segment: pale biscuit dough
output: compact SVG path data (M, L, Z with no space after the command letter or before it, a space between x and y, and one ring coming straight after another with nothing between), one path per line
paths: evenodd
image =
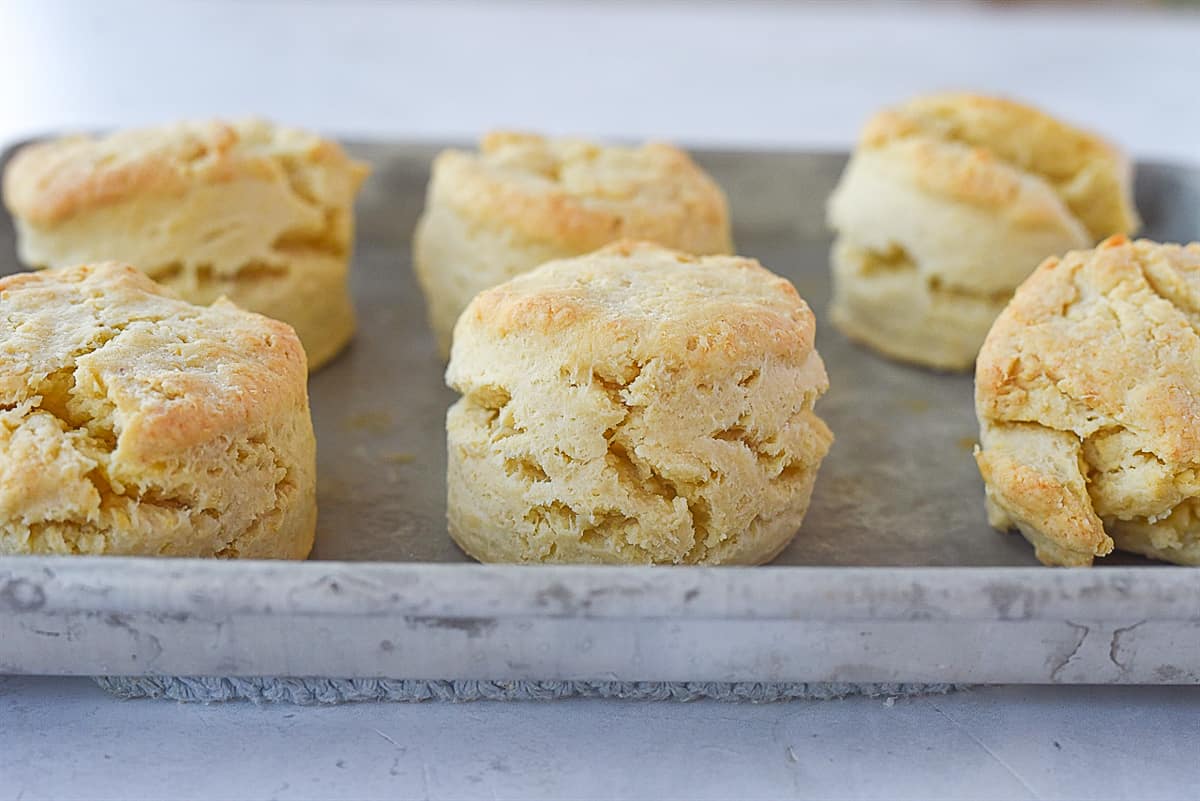
M239 309L224 300L203 308L178 300L132 267L102 264L0 278L0 554L97 554L304 559L312 546L315 528L315 444L307 400L305 353L290 326Z
M621 238L647 240L700 255L732 252L728 207L721 189L684 152L667 144L651 143L636 148L607 146L574 139L549 139L536 135L496 132L483 137L478 153L453 150L442 152L434 162L425 209L415 232L413 257L416 274L426 298L430 322L443 356L448 355L455 320L476 294L553 259L582 255Z
M111 259L135 265L191 303L207 304L224 295L242 307L286 322L297 330L313 370L334 356L352 337L356 320L347 282L354 230L353 201L367 168L348 158L338 145L304 132L252 121L189 123L121 132L103 138L73 137L29 146L16 155L4 175L4 200L16 219L20 258L32 267L59 267Z
M980 353L976 372L976 406L982 432L977 460L986 484L989 522L999 530L1018 529L1035 545L1038 557L1046 564L1086 565L1118 548L1182 564L1200 563L1200 245L1161 245L1117 236L1088 251L1077 251L1045 261L1017 292L1009 307L998 317Z
M1128 162L1108 144L1036 110L1012 102L964 94L947 94L920 98L875 116L867 125L859 145L829 203L829 220L838 237L833 251L834 295L830 318L845 334L894 358L943 369L969 369L991 323L1021 281L1047 256L1086 246L1108 234L1134 231L1139 224L1131 199L1131 172Z
M770 560L794 537L807 509L817 470L833 438L812 407L829 383L814 344L814 316L790 283L747 258L691 256L647 243L617 243L587 256L552 262L477 296L459 320L446 381L464 395L447 414L449 532L467 553L483 561L687 564L755 564Z

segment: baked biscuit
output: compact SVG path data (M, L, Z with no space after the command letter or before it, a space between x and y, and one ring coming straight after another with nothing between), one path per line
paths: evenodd
M576 139L549 139L529 134L491 133L482 139L478 153L448 149L435 159L425 209L416 229L413 255L416 274L425 295L430 322L444 358L448 353L455 320L476 294L553 259L578 256L622 238L647 240L700 255L733 252L725 197L715 182L682 151L666 144L650 143L636 148L604 146Z
M1200 564L1200 289L1200 245L1164 245L1117 236L1088 251L1077 251L1045 261L1018 290L1013 301L996 321L979 355L976 377L976 406L981 428L981 447L975 455L986 485L989 522L999 530L1018 529L1035 545L1038 558L1048 565L1088 565L1116 548L1183 564Z
M448 412L448 513L450 534L469 555L486 562L569 562L667 564L756 564L771 560L794 537L807 509L817 470L833 438L812 407L829 383L814 344L814 316L790 283L748 259L722 256L696 257L648 243L621 242L582 257L553 262L476 296L457 324L446 382L464 395Z
M223 300L202 308L177 299L132 267L102 264L0 278L0 554L97 554L303 559L312 547L315 527L315 444L307 400L305 356L297 337L288 325L244 311Z
M356 319L346 280L353 241L353 199L367 171L365 166L349 159L338 145L303 132L258 121L190 123L121 132L103 138L73 137L25 147L15 156L4 176L4 201L16 219L20 258L32 267L61 267L110 258L134 265L190 302L207 305L223 295L242 307L289 323L300 337L313 370L334 356L352 337Z
M835 289L830 318L846 335L893 358L942 369L959 370L971 367L990 325L1023 279L1048 255L1088 246L1108 234L1133 232L1140 225L1131 200L1131 169L1127 160L1110 145L1034 109L1013 102L965 94L941 94L917 99L870 119L858 147L829 202L829 221L838 236L831 255Z

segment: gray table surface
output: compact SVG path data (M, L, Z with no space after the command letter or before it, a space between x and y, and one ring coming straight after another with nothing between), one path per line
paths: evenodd
M548 703L366 704L319 708L240 703L207 707L154 701L116 702L84 679L0 678L0 799L272 799L403 798L454 799L650 798L661 799L942 799L1195 798L1200 784L1200 688L999 687L914 699L870 699L754 705L699 702L688 704L571 700Z
M989 9L977 3L903 3L863 11L862 3L669 4L365 3L205 2L0 1L0 143L43 130L251 112L347 134L434 139L469 136L494 125L731 145L845 146L871 109L917 91L966 86L1022 96L1107 133L1139 155L1200 161L1200 104L1163 100L1190 96L1200 16L1112 10ZM116 701L84 679L0 678L0 800L54 798L823 798L1195 798L1200 784L1200 690L1185 688L1008 687L888 703L877 699L753 706L585 701L290 708Z

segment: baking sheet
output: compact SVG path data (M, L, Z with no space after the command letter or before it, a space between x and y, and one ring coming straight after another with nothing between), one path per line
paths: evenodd
M824 203L845 164L845 155L824 153L700 153L696 157L728 192L738 250L793 281L818 316L817 346L828 368L831 389L816 407L837 439L819 474L810 511L797 538L775 561L776 565L903 566L1035 565L1032 550L1020 536L992 532L984 519L981 484L971 452L977 436L970 376L937 373L893 363L849 342L827 323L829 237L824 224ZM457 396L446 387L410 261L411 234L423 204L430 162L438 148L424 145L375 143L351 145L353 154L374 166L359 202L357 247L352 276L361 327L350 349L310 379L311 402L318 442L319 520L314 560L468 562L446 534L444 413ZM1145 235L1162 241L1196 238L1200 176L1174 167L1144 165L1139 175L1139 204L1146 218ZM0 230L0 275L18 270L11 221L6 215ZM1142 563L1130 556L1102 562Z
M436 146L372 142L349 148L375 166L359 202L359 236L353 274L361 331L349 350L310 380L318 443L320 522L314 556L307 564L91 557L0 557L0 673L79 673L638 681L1200 682L1200 583L1190 569L1153 566L1137 557L1108 558L1097 571L1038 568L1024 539L991 531L984 520L981 484L970 453L976 434L970 376L939 374L890 363L847 342L824 322L829 290L823 204L844 163L844 154L699 152L698 157L730 194L738 250L793 280L819 316L818 346L828 366L832 388L817 407L838 438L820 473L808 519L792 545L768 568L652 568L472 566L445 534L443 414L451 402L409 264L410 237ZM1138 200L1152 238L1188 241L1200 231L1200 170L1147 163L1139 169ZM0 273L16 269L10 220L0 218Z
M1038 564L1024 539L991 531L984 520L982 485L971 452L977 436L970 375L941 374L893 363L849 342L827 323L830 239L824 225L824 202L846 162L842 154L702 153L697 158L729 193L738 250L792 280L819 317L817 344L827 366L832 387L816 408L835 433L836 441L819 474L810 511L797 538L773 563L780 565L943 566ZM444 411L457 397L446 387L410 264L410 236L421 207L433 148L376 144L353 149L376 168L360 202L360 230L353 278L362 327L350 351L312 378L311 393L319 446L319 531L313 559L444 562L467 560L446 535ZM1171 240L1195 237L1196 184L1182 180L1195 175L1149 165L1143 170L1139 189L1149 237ZM1141 562L1131 557L1108 561Z

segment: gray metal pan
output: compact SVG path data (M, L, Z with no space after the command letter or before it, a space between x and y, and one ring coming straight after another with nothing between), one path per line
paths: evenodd
M1194 572L1122 556L1088 572L1038 567L1025 540L988 529L971 449L976 437L971 378L897 366L849 343L823 321L829 291L824 202L846 160L840 153L702 152L697 156L730 194L738 249L792 280L819 316L818 347L829 368L832 389L817 407L838 438L822 469L801 533L771 566L760 568L647 568L474 565L446 537L443 415L451 403L409 263L410 242L435 146L361 142L350 149L375 167L361 199L353 283L362 325L353 346L309 382L318 440L320 520L316 548L308 563L220 562L110 558L0 557L0 672L439 678L893 682L1200 682L1200 584ZM1188 241L1200 233L1200 169L1144 163L1139 170L1138 199L1151 238ZM10 220L0 221L0 274L17 270Z

